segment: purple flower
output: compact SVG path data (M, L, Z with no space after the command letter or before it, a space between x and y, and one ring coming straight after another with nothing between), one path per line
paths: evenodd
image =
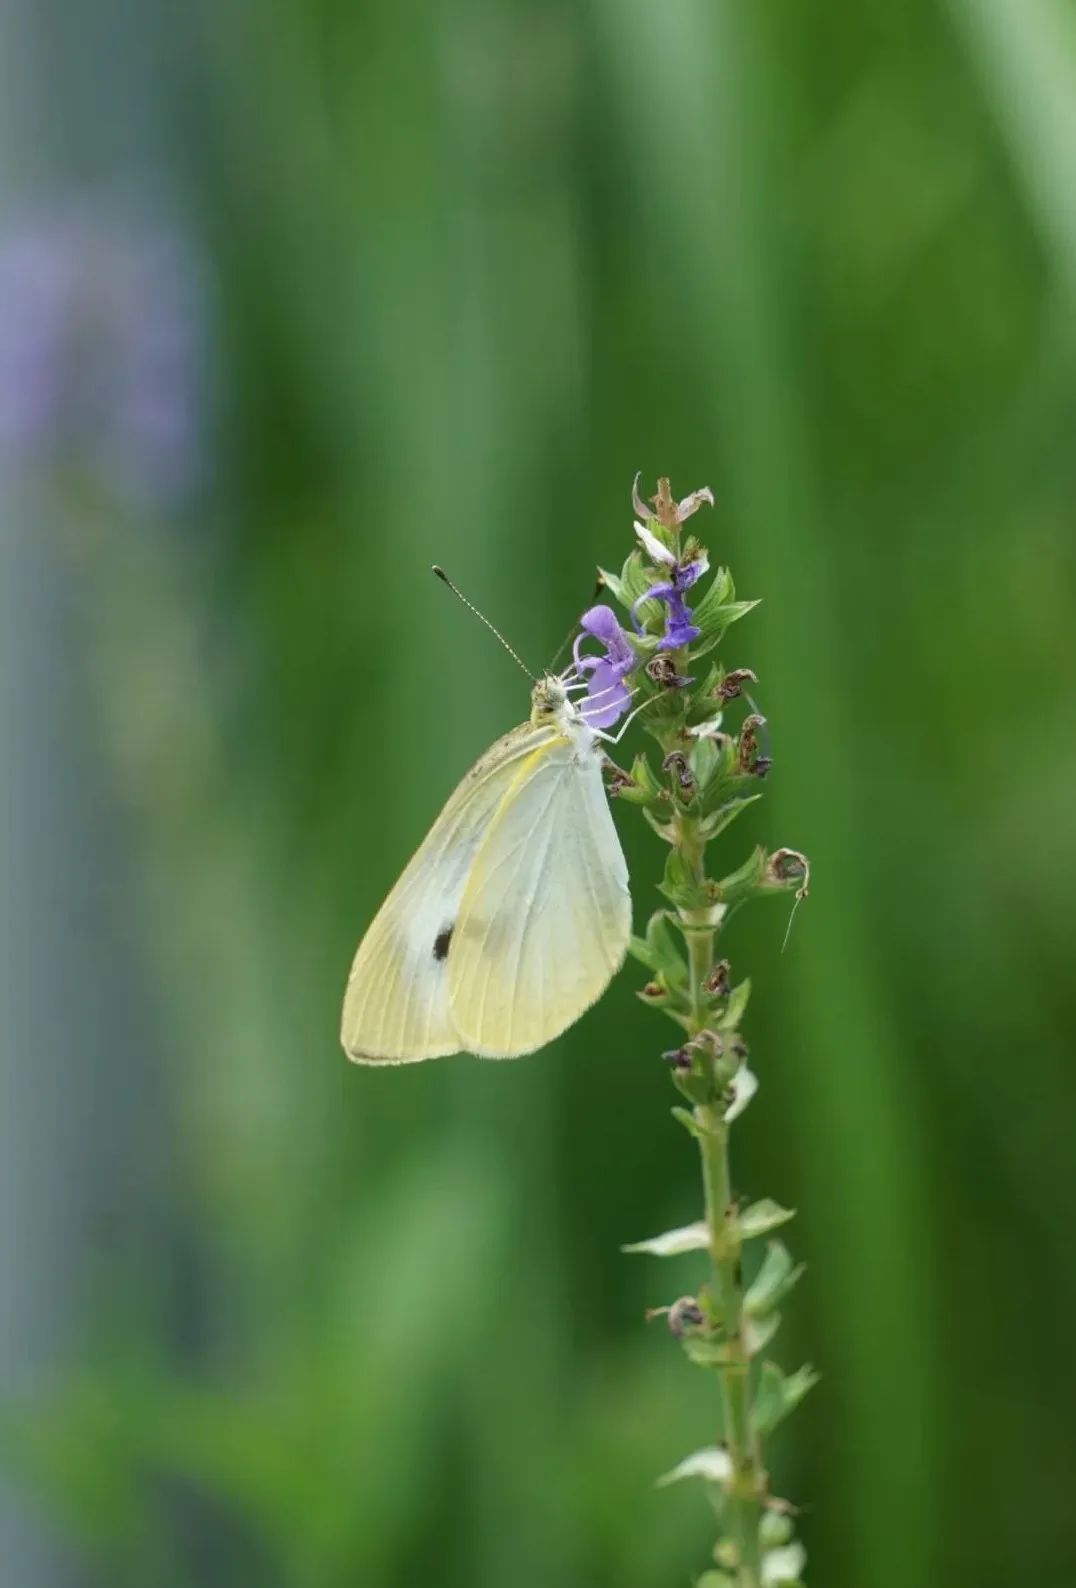
M573 652L576 669L580 675L587 674L587 697L596 707L592 710L583 708L588 724L605 729L617 721L629 704L630 693L622 679L636 666L637 660L634 650L621 628L612 609L604 605L597 605L585 612L579 622L583 633L576 637ZM587 635L597 639L604 648L604 656L581 655L581 646Z
M631 615L636 628L641 632L637 616L638 610L646 600L656 600L664 602L668 608L664 633L658 643L658 651L677 649L688 645L699 636L701 631L693 621L693 615L683 595L706 571L708 562L704 554L684 563L680 562L652 536L648 536L661 551L660 562L669 567L670 579L653 584L632 606Z

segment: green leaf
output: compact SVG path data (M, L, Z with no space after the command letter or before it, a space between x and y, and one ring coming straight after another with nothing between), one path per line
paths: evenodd
M731 990L726 1007L718 1022L717 1029L722 1032L729 1032L737 1030L745 1012L751 991L750 978L745 978Z
M757 1388L752 1408L752 1421L756 1432L763 1435L772 1432L795 1408L818 1381L819 1376L809 1364L787 1377L773 1361L766 1361L761 1366Z
M686 1336L681 1343L686 1355L693 1364L707 1368L715 1368L724 1366L737 1359L739 1349L733 1347L729 1342L703 1335Z
M747 861L738 869L721 880L717 885L718 897L727 904L739 903L759 892L765 875L768 856L764 846L757 846Z
M706 654L722 639L730 625L744 616L760 603L756 601L738 602L733 599L735 593L732 580L727 569L719 568L704 596L693 609L693 620L702 632L689 653L693 661Z
M696 619L699 612L705 613L708 607L712 609L726 604L735 599L735 590L730 568L719 565L714 571L710 583L695 609Z
M623 1253L643 1253L664 1257L679 1255L688 1252L707 1249L709 1242L709 1230L704 1220L686 1226L665 1232L658 1236L643 1241L621 1246Z
M619 791L618 798L629 803L647 805L659 802L668 802L665 788L653 770L645 753L641 751L635 758L629 772L635 787L626 787Z
M749 805L762 797L761 793L756 792L748 795L735 797L726 801L703 817L700 828L703 837L708 841L725 831L732 823Z
M632 935L628 942L628 953L635 959L649 969L654 969L650 948L645 939Z
M620 576L621 598L625 606L629 608L658 580L644 559L640 551L636 549L631 552L624 563ZM643 607L637 615L645 621L646 612L661 611L660 603L655 603L653 607Z
M663 880L658 890L678 908L691 909L699 908L710 901L705 885L698 882L692 874L679 850L674 848L670 852L666 864Z
M795 1211L784 1208L772 1199L764 1198L749 1205L738 1213L736 1223L741 1239L746 1240L758 1237L778 1227L795 1217Z
M673 822L662 822L648 805L643 805L642 814L659 838L668 843L673 844L677 839L677 831Z
M674 935L667 912L660 910L652 914L647 926L646 937L647 945L654 959L654 968L663 972L671 985L684 985L688 978L688 968L680 943Z
M766 1348L777 1332L780 1324L780 1312L774 1311L761 1318L745 1316L743 1330L744 1347L752 1359Z
M738 750L736 742L730 739L723 753L720 774L712 782L707 803L710 808L717 808L740 796L759 797L759 781L757 775L738 771Z
M623 582L620 576L599 567L598 574L601 585L611 593L614 598L622 605L630 605L630 601L626 599Z
M720 759L719 749L713 740L703 738L695 741L687 755L687 764L694 787L696 797L701 795L716 774Z
M765 1258L761 1267L744 1298L744 1311L754 1317L762 1317L772 1312L783 1298L793 1287L804 1271L804 1264L794 1268L792 1257L780 1241L773 1241L768 1244Z
M679 1106L674 1106L671 1110L672 1117L678 1121L696 1140L703 1138L692 1110Z
M688 968L679 944L673 934L666 911L658 910L650 917L644 939L633 935L629 940L629 951L633 957L658 976L666 987L680 987L687 982Z
M751 1411L752 1425L758 1434L770 1433L780 1422L785 1414L783 1391L784 1375L778 1365L768 1360L762 1363Z

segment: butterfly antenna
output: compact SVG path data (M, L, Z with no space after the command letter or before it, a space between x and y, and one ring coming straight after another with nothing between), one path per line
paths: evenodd
M533 683L538 682L520 657L490 620L469 600L450 578L441 566L433 564L432 571L494 636L526 675Z
M577 618L554 655L547 671L551 674L555 672L557 664L572 639L575 632L579 625L579 618ZM586 606L580 614L580 619L594 603L597 596L602 591L603 583L600 574L596 581L593 592Z

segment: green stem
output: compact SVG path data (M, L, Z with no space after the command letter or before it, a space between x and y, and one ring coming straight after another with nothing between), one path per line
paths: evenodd
M750 1425L750 1360L743 1337L743 1291L740 1260L741 1244L730 1231L729 1211L732 1204L728 1148L729 1127L717 1111L700 1106L694 1110L699 1133L715 1302L720 1316L727 1360L718 1368L723 1402L725 1442L733 1470L726 1503L739 1559L738 1576L740 1588L761 1588L761 1565L759 1537L764 1479L756 1440Z
M723 1404L725 1443L733 1468L726 1501L726 1511L737 1552L739 1588L761 1588L759 1529L765 1485L758 1442L750 1424L750 1357L745 1344L741 1244L730 1217L732 1200L728 1146L729 1128L720 1109L700 1104L694 1110L700 1145L714 1297L726 1349L725 1360L718 1368ZM714 968L716 928L682 910L681 919L689 955L692 1035L698 1036L707 1023L706 984ZM680 850L699 881L705 878L705 846L694 823L684 820L681 825Z

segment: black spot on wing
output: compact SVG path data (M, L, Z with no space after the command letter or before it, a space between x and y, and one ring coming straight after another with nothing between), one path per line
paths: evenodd
M433 954L436 961L441 962L446 958L452 937L454 927L454 923L440 931L435 939L433 947Z

